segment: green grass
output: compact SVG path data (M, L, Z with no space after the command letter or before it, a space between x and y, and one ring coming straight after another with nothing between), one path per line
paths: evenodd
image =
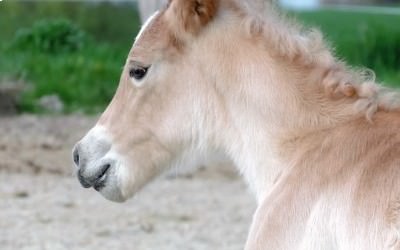
M128 51L139 28L139 18L134 6L130 5L117 6L105 3L92 5L87 3L54 1L42 2L2 1L0 7L0 78L23 80L28 86L21 99L20 112L42 112L36 102L41 96L57 94L65 104L67 112L83 111L91 113L101 111L110 101L115 91ZM400 24L400 16L376 15L325 10L315 12L296 13L297 18L303 21L308 25L320 27L336 50L336 54L351 65L368 67L376 71L379 80L391 86L400 86ZM80 46L68 46L69 39L49 28L42 28L37 32L32 27L37 21L45 19L50 24L68 19L77 34L72 40ZM22 43L16 42L27 30L30 35L22 39ZM31 39L35 45L25 45ZM50 32L51 36L43 35L43 33Z
M66 106L66 112L70 112L80 110L86 112L95 112L104 107L110 100L115 90L124 63L124 59L128 50L113 48L106 45L100 45L92 48L88 48L78 52L53 55L44 54L36 52L25 53L10 51L3 55L8 58L13 58L13 61L4 67L9 74L14 75L14 78L26 79L28 85L28 90L23 95L20 106L21 110L27 112L42 112L36 104L36 102L41 96L56 94L62 99Z
M140 27L138 13L132 4L117 6L105 3L93 5L75 2L27 2L7 1L0 4L0 27L4 27L0 33L0 78L19 80L25 81L28 86L21 99L19 108L21 112L43 112L36 103L41 96L56 94L62 99L66 108L65 112L81 111L91 113L100 111L109 103L115 91L125 60L134 38ZM76 39L82 39L76 49L71 49L66 41L70 38L60 33L57 29L60 23L68 22L77 25L78 35L71 38ZM51 43L55 49L47 49ZM28 37L24 33L29 33Z

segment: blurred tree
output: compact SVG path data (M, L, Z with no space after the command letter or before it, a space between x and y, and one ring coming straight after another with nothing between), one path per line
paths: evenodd
M29 27L38 20L43 19L65 19L69 20L88 33L98 41L102 41L121 44L125 46L131 45L134 37L140 27L138 12L134 3L125 1L118 4L106 1L98 2L68 1L5 1L1 3L0 14L0 25L1 29L0 36L0 47L13 37L18 29Z
M41 20L37 22L30 28L26 28L18 30L12 43L12 48L18 49L34 51L46 53L53 53L55 54L65 52L73 52L82 49L87 39L85 32L81 30L68 20L62 19L55 19L53 20Z

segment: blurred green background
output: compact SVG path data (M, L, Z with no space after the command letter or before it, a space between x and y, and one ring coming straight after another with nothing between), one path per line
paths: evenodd
M77 112L94 113L102 110L112 98L122 70L126 56L140 27L140 21L136 6L133 2L114 4L107 2L96 3L80 2L46 1L25 2L21 1L2 1L0 5L0 83L23 82L24 90L18 101L18 111L40 113L44 109L37 102L44 96L57 95L64 105L63 113ZM354 66L364 66L375 70L379 80L390 86L400 86L400 15L376 14L326 9L315 11L292 13L292 15L306 23L321 28L335 49L338 56Z

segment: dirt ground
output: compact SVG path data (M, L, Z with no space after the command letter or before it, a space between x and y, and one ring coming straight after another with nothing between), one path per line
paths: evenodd
M243 249L252 214L255 208L255 203L242 181L236 174L233 168L225 166L203 168L177 176L165 175L156 180L129 202L122 204L111 203L94 191L81 188L74 174L74 170L70 158L71 147L94 123L97 118L80 116L54 117L21 116L13 118L0 118L0 250L43 250L84 249L181 250L236 250Z

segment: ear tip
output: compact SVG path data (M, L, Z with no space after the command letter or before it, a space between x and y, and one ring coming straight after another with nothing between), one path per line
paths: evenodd
M218 4L220 0L172 0L176 8L175 10L181 13L174 16L179 18L175 21L183 25L183 29L191 33L197 33L201 28L209 23L216 15L218 8Z

